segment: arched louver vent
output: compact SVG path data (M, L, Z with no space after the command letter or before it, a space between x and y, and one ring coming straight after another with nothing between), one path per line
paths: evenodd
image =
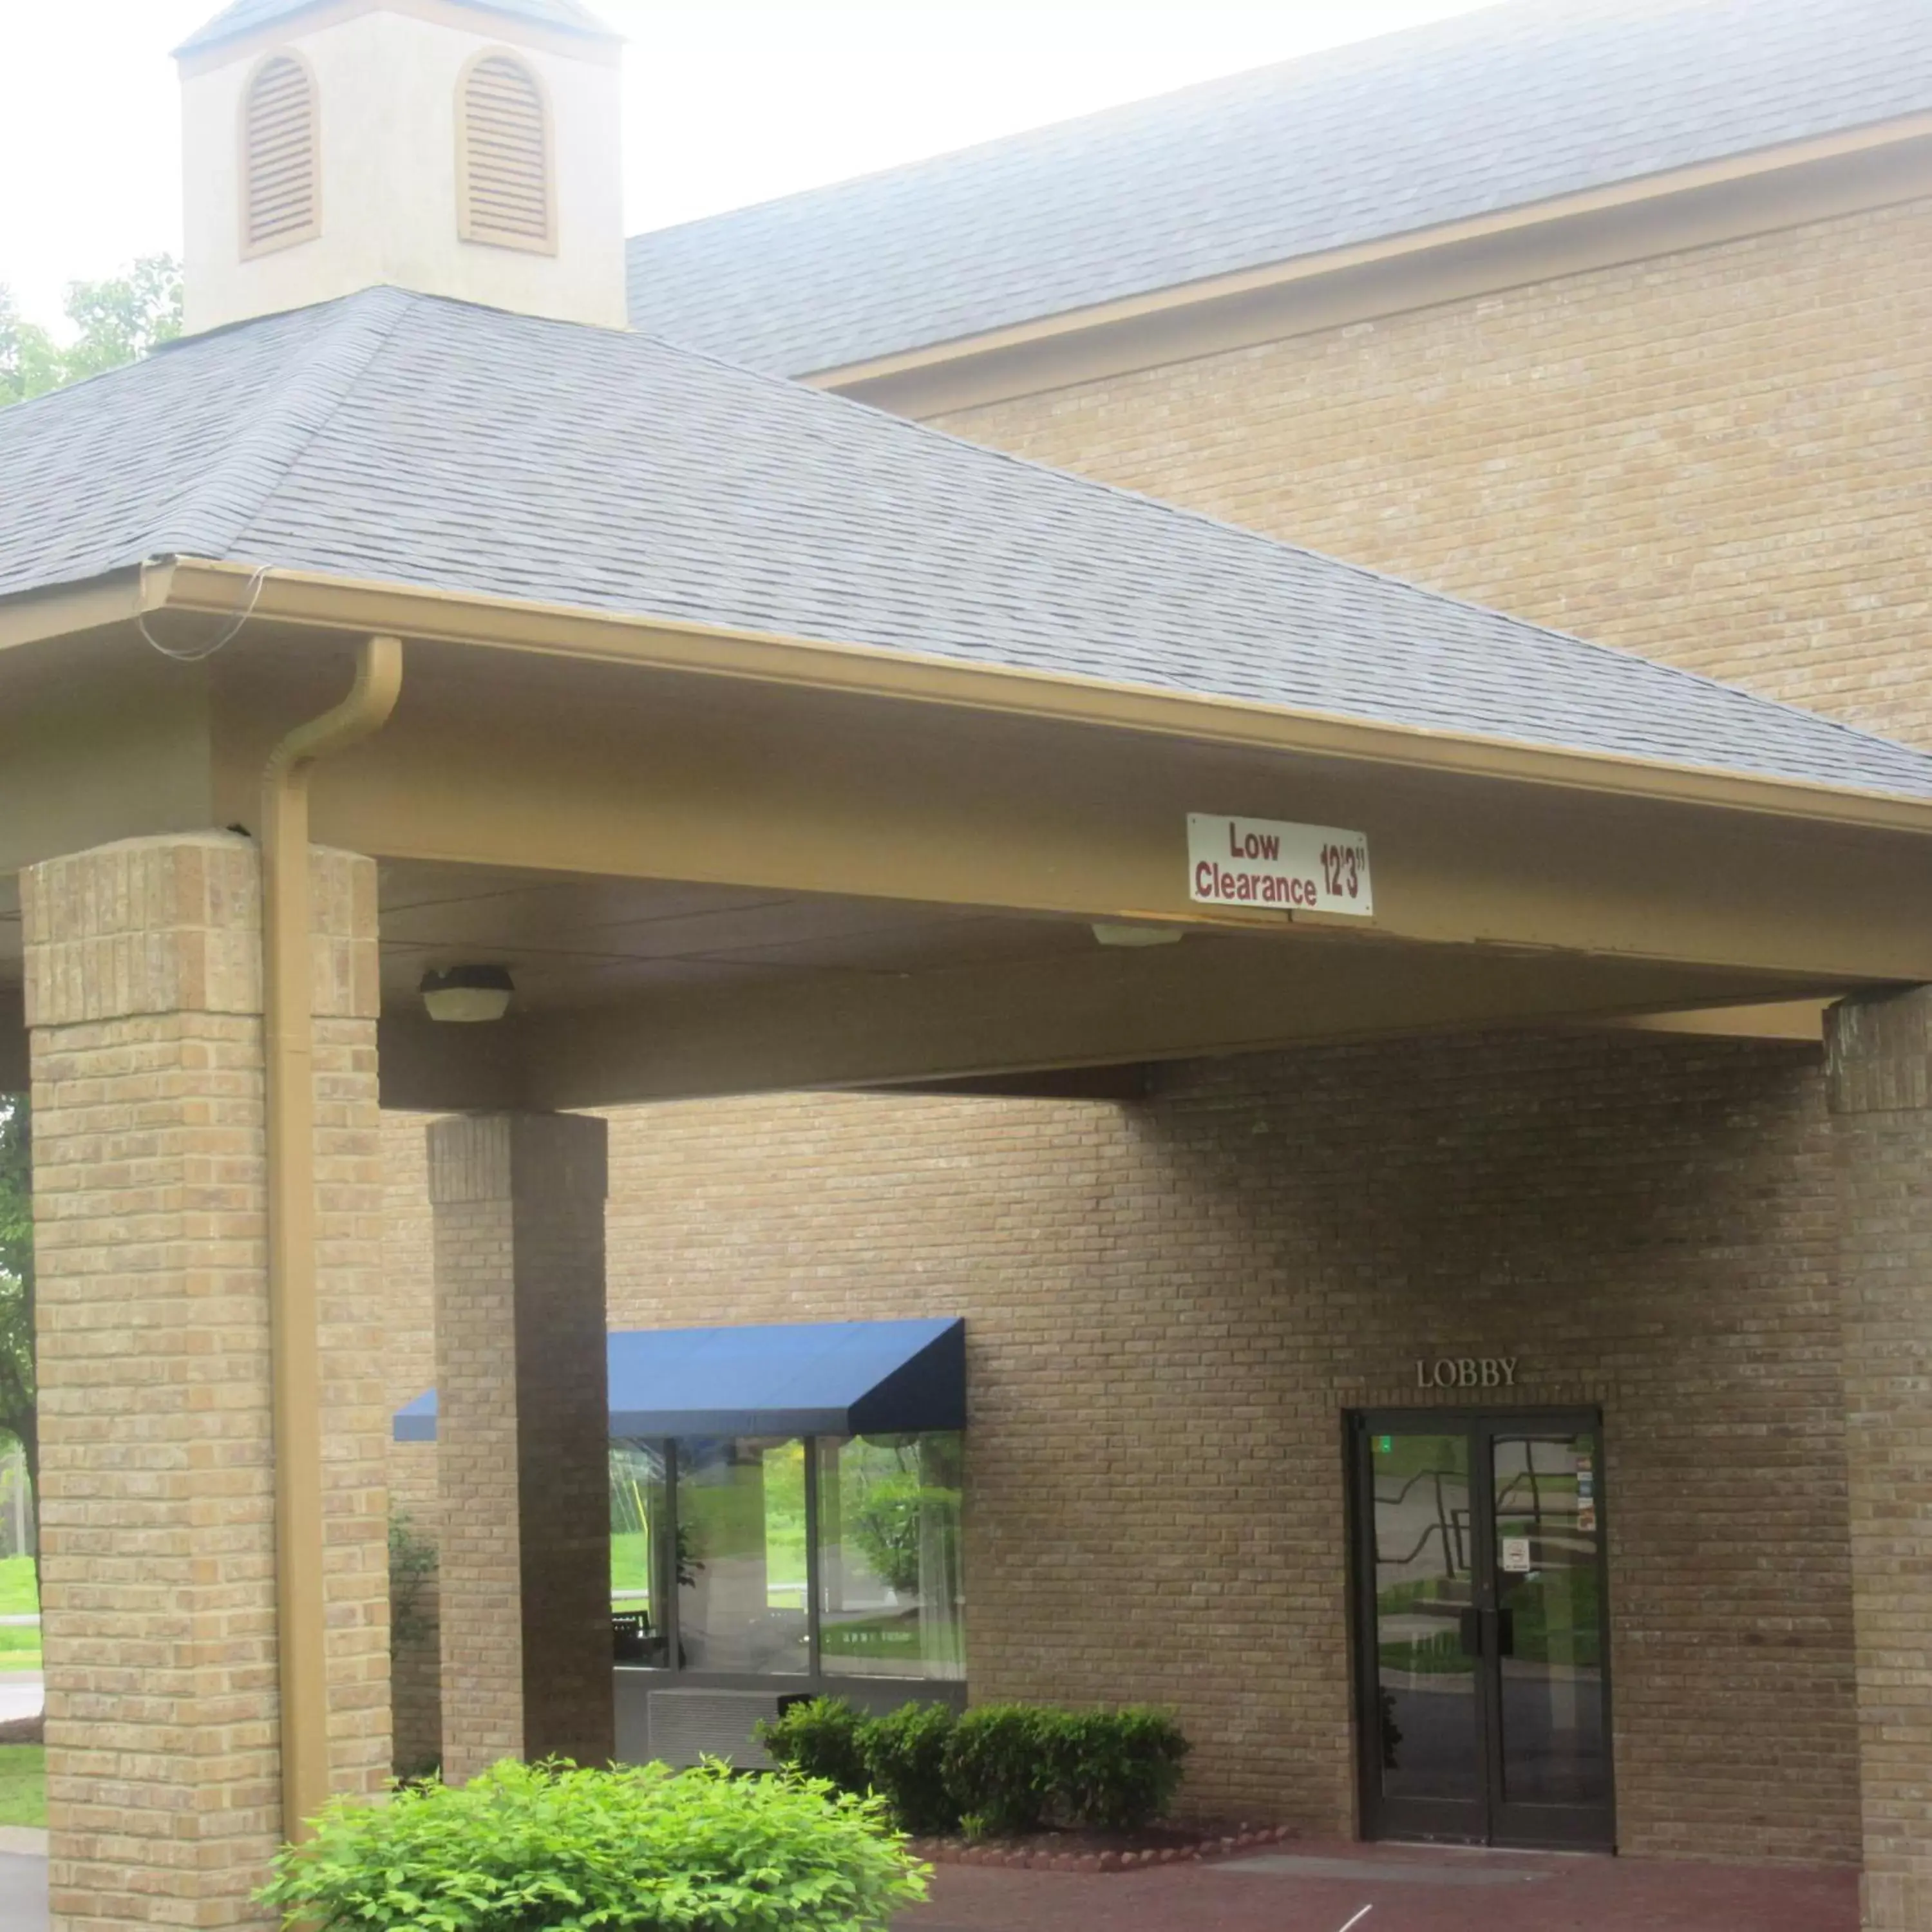
M466 241L544 251L554 249L553 201L549 130L545 103L535 76L521 62L506 55L491 54L477 58L464 75L460 104L460 183L462 238Z
M292 55L275 55L261 64L249 85L244 104L242 232L244 254L254 254L293 244L313 237L319 230L318 130L315 88L308 68Z

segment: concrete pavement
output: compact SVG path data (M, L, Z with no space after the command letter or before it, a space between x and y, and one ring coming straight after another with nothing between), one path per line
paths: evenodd
M36 1715L42 1710L44 1700L44 1678L40 1672L0 1672L0 1722Z
M0 1852L0 1927L5 1932L43 1932L48 1919L46 1860L43 1858Z

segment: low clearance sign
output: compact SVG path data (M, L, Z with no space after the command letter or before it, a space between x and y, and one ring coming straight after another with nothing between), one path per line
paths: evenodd
M1187 818L1190 898L1196 903L1371 916L1373 909L1367 842L1364 834L1336 828L1192 812Z

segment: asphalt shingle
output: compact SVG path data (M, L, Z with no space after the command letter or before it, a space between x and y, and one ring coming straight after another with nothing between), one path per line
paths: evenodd
M517 316L383 289L178 343L134 366L0 412L0 597L80 582L164 554L224 560L824 640L1462 734L1932 798L1932 757L1672 668L1537 627L1142 497L962 442L912 422L644 337Z
M628 246L633 325L766 371L794 375L832 370L1123 298L1932 109L1932 6L1925 0L1521 0L1462 17L1257 70L866 178L634 238Z

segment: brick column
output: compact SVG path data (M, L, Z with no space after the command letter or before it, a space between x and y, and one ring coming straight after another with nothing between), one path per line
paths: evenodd
M604 1237L607 1130L602 1119L566 1114L501 1114L440 1120L428 1128L430 1193L434 1220L444 1775L464 1780L505 1756L608 1762L614 1752L609 1575L608 1436Z
M41 1525L53 1926L65 1932L161 1924L231 1929L269 1922L251 1900L280 1836L271 1399L266 1270L259 860L250 841L212 832L128 842L34 866L22 876L33 1095L42 1461ZM331 1760L338 1789L374 1792L388 1765L385 1451L380 1256L382 1198L376 1088L374 866L364 858L319 850L314 856L318 1204L324 1392Z
M1826 1036L1838 1176L1844 1300L1843 1340L1864 1839L1863 1924L1874 1932L1923 1932L1932 1925L1932 987L1846 1000L1830 1011Z

